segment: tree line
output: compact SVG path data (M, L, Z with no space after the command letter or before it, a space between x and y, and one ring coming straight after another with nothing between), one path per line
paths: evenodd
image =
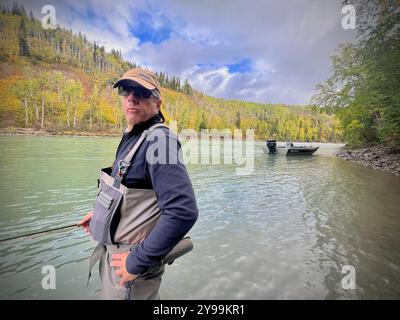
M40 72L36 66L24 69L25 77L18 74L0 80L0 122L2 126L10 126L32 128L39 128L49 131L70 131L109 132L118 133L125 125L125 121L118 96L112 85L84 77L77 72L70 72L51 70ZM162 111L168 122L176 120L178 125L178 131L188 128L194 129L198 132L203 129L243 129L254 129L256 137L260 139L274 138L278 140L337 142L341 140L341 127L337 117L307 107L264 104L213 98L194 91L191 95L162 88L163 100Z

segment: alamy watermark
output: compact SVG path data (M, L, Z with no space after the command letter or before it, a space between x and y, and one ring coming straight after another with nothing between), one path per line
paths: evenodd
M146 155L146 159L149 164L180 164L221 165L236 165L236 175L251 175L254 170L254 129L247 129L245 134L239 129L202 129L199 133L192 129L183 129L178 135L180 143L183 145L183 150L177 151L177 140L170 136L168 139L163 130L155 130L148 135L147 140L157 142L151 144L147 150ZM169 125L170 130L177 133L177 121L172 121Z
M341 272L342 274L346 274L342 279L341 283L342 289L348 290L351 289L356 289L356 272L354 266L350 265L345 265L344 267L343 265Z
M42 18L42 25L43 29L47 30L50 29L55 29L57 28L56 21L56 11L54 6L50 5L46 5L42 7L41 13L46 15Z
M341 23L343 29L349 29L354 30L356 27L356 11L354 6L352 5L347 5L342 8L341 13L346 15L342 18Z
M50 265L45 265L44 267L43 265L41 272L44 276L42 279L41 284L43 289L46 290L52 290L56 289L56 271L54 266Z

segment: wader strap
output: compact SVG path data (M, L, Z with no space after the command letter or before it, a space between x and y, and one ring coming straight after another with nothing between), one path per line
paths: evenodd
M148 129L143 131L139 139L135 144L128 154L124 157L124 159L119 161L118 166L118 171L116 175L115 176L113 186L118 189L119 189L122 180L126 174L133 158L133 157L141 145L147 137L155 128L163 126L165 126L161 123L156 123Z
M89 269L87 282L86 286L88 286L91 275L92 268L94 267L101 258L104 253L106 252L106 248L103 244L99 243L95 248L90 258L89 265Z
M158 127L160 127L165 126L161 123L156 123L148 129L143 131L143 132L140 138L133 148L132 149L125 157L123 160L125 163L130 164L130 162L143 141L144 141L151 132Z

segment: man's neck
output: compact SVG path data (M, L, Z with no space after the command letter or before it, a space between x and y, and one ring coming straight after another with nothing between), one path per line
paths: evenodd
M154 118L157 114L157 113L155 114L148 119L142 122L138 123L128 123L127 128L125 130L126 134L127 133L131 132L135 125L141 126L142 125Z
M130 132L133 128L133 125L135 124L128 124L127 128L125 130L126 133Z

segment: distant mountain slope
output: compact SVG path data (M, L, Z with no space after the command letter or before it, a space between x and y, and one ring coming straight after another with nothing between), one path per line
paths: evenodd
M22 127L61 132L119 133L124 125L124 118L120 108L120 100L112 85L119 76L129 69L137 65L131 61L124 61L121 52L114 50L106 52L104 48L87 40L85 35L58 27L54 30L44 30L32 14L28 16L22 6L8 11L6 7L0 15L0 123L2 127ZM337 117L303 106L291 106L253 103L242 101L218 99L207 96L192 89L187 80L182 84L181 79L159 72L157 75L163 88L163 111L168 121L177 120L178 129L191 128L197 131L204 129L255 129L255 134L258 139L274 138L280 140L307 141L341 141L341 131Z

